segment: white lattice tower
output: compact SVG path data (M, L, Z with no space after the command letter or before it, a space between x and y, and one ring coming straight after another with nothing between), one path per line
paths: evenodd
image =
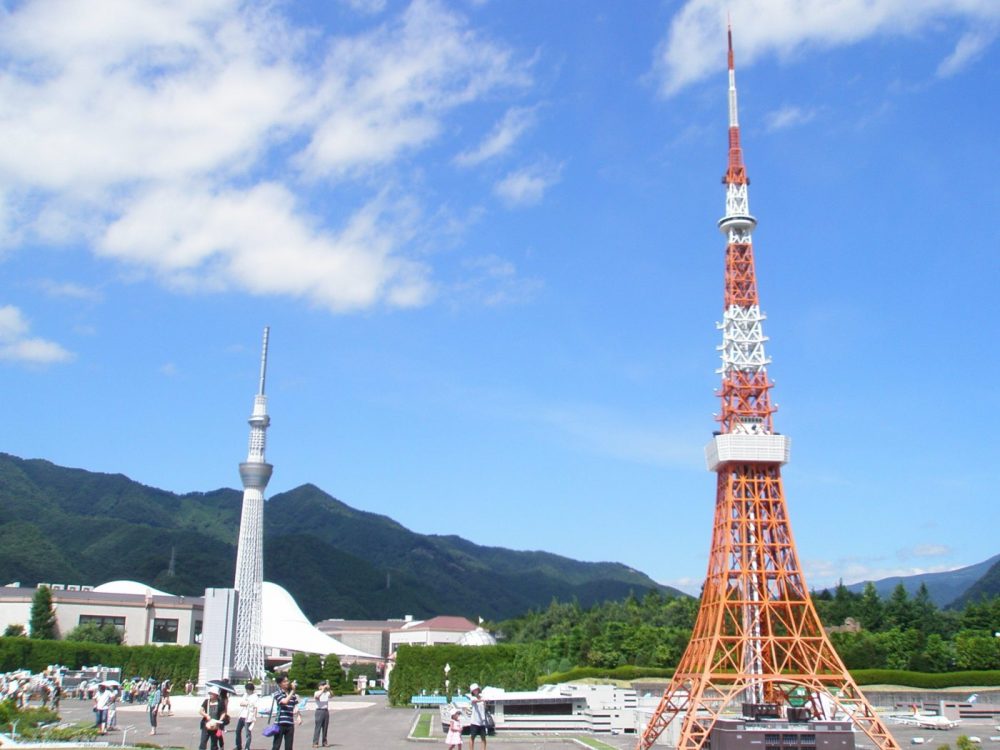
M266 430L269 425L265 387L269 327L264 328L259 387L249 420L250 428L248 459L239 465L239 470L244 489L237 557L235 587L239 593L233 670L257 679L264 678L264 656L262 642L263 523L264 493L274 467L265 461Z

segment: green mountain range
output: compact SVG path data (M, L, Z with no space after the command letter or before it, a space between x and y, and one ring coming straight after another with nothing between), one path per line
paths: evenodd
M308 483L269 499L265 505L265 578L286 587L312 621L330 617L355 619L454 614L492 619L506 619L559 600L577 599L583 606L656 589L679 596L682 592L659 585L643 573L614 562L581 562L549 553L480 546L456 536L421 535L385 516L356 510ZM140 484L124 476L61 467L44 460L28 460L0 453L0 583L19 581L28 587L39 582L95 584L117 579L136 580L176 594L201 595L206 587L232 586L242 493L232 489L179 495Z

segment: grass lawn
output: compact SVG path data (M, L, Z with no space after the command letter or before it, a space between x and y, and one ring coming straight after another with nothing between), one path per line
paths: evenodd
M410 737L418 739L431 738L431 725L433 714L429 712L422 712L419 716L415 725L411 732Z
M589 737L574 737L575 740L583 744L596 750L617 750L614 747L602 741Z

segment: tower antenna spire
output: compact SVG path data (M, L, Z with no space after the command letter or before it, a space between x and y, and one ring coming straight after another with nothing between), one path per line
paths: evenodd
M790 439L774 430L765 344L751 237L757 221L749 212L748 187L739 141L732 34L728 29L729 121L729 165L725 176L726 210L718 225L726 239L721 353L720 426L705 450L707 468L716 474L715 520L706 576L693 634L668 686L639 739L638 750L649 750L675 718L680 724L676 750L699 750L724 744L711 739L717 727L734 728L725 714L733 704L741 703L746 722L766 717L785 717L771 724L755 723L753 728L798 741L798 729L789 729L790 721L832 720L844 715L870 738L876 750L899 750L899 746L859 689L828 638L811 599L792 535L780 469L790 458ZM847 723L836 731L851 733Z
M263 333L263 338L260 371L259 386L258 395L265 395L266 372L269 337L269 326L265 326Z

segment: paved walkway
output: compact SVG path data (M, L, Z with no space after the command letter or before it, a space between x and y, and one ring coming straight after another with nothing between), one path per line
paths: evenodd
M444 737L438 722L432 721L432 740L408 740L407 736L417 715L415 710L388 708L384 696L350 696L332 700L329 738L330 746L336 750L417 750L444 747ZM197 712L201 699L183 696L172 697L173 716L160 716L157 736L151 736L145 707L124 705L118 709L117 728L108 734L112 746L142 742L154 743L163 747L197 748L200 733ZM582 747L570 739L539 735L524 737L501 736L490 738L489 745L507 750L565 750ZM69 699L62 702L61 711L64 721L93 721L90 702ZM301 750L311 748L313 717L311 711L306 711L302 725L296 727L295 748ZM269 750L272 741L259 735L267 720L258 720L252 750ZM634 739L601 739L620 748L634 748ZM228 729L225 740L227 749L234 748L235 721Z

